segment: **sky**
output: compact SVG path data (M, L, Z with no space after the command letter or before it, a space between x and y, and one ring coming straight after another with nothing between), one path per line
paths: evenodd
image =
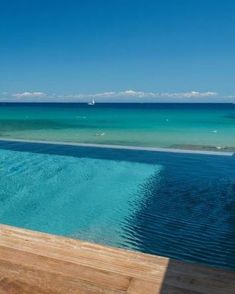
M88 0L0 0L0 101L36 102L47 101L84 102L94 98L99 102L235 102L235 0Z

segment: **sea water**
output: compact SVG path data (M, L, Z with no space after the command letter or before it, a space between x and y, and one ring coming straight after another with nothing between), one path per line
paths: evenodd
M32 103L26 104L19 104L0 104L0 137L24 139L57 141L106 144L114 144L138 146L165 147L185 149L216 150L235 151L235 104L95 104L93 107L85 104L69 104L63 103L51 104L47 103L41 104Z

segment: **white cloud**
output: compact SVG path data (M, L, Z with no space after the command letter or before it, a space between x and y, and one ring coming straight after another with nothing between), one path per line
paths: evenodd
M13 97L20 98L32 98L43 97L47 96L47 94L43 92L24 92L20 93L16 93L12 95Z
M172 98L196 98L216 96L219 95L215 92L210 91L206 92L193 91L189 92L179 92L173 93L149 92L130 90L126 90L124 91L114 91L97 93L89 94L83 94L71 95L59 96L62 98L93 98L122 98L122 97L126 98L130 97L137 98L165 98L163 97Z
M192 91L191 92L187 92L171 93L164 93L160 94L161 96L161 97L178 98L195 98L206 97L217 96L218 94L218 93L210 91L206 92Z
M28 91L11 94L5 92L4 98L9 101L30 102L87 102L94 98L98 102L200 102L227 101L232 100L232 96L228 97L224 96L219 96L219 94L213 91L199 91L177 92L156 92L140 91L129 89L130 90L116 91L111 91L99 92L87 94L80 93L76 94L64 94L64 95L52 93L47 93L39 91Z
M158 93L148 92L139 91L131 90L128 90L124 91L116 92L116 96L119 97L134 97L138 98L153 97L157 97L158 95Z
M146 97L152 97L156 95L154 93L137 91L131 90L127 90L125 91L116 91L118 92L113 91L97 93L85 94L69 95L61 96L59 97L76 98L111 98L128 97L137 97L141 98Z

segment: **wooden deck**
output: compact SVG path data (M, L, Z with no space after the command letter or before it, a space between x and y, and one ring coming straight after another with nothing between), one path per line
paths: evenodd
M200 293L223 294L235 293L235 272L222 271L180 262L160 257L107 247L71 239L0 225L0 293L14 294L23 293L33 294L38 293L114 293L145 294L158 293L177 294L181 293L196 294Z

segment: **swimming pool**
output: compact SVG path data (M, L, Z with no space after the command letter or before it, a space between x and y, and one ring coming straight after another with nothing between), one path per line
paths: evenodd
M235 270L235 156L218 156L194 154L183 154L134 150L121 150L60 145L0 141L0 223L12 225L45 232L67 236L118 247L127 248L189 261L204 263L211 265Z

